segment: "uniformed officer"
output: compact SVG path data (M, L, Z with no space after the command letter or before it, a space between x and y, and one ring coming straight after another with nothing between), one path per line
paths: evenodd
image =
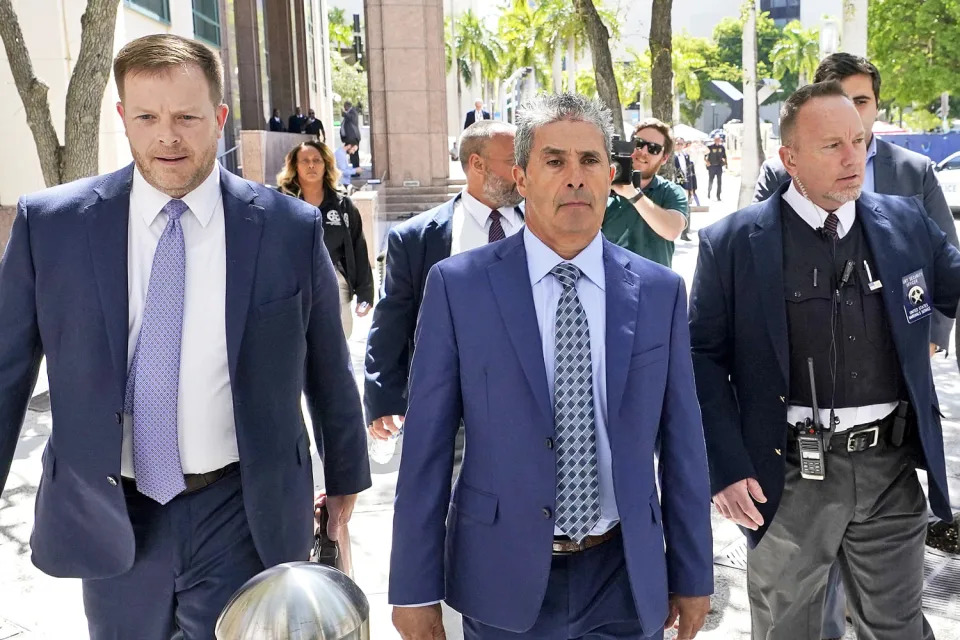
M914 469L927 467L931 507L940 518L950 518L942 437L928 354L929 323L933 308L953 316L960 296L960 255L914 198L861 193L866 159L865 133L855 107L836 81L802 87L787 100L781 112L782 162L793 179L767 201L749 207L702 231L691 301L691 333L697 389L703 415L715 505L724 516L742 526L748 538L748 584L754 640L819 640L826 576L835 558L840 564L860 640L916 640L930 633L921 612L926 503Z

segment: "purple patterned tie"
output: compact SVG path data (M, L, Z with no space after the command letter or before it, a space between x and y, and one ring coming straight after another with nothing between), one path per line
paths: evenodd
M494 242L505 238L505 233L503 229L501 221L502 215L498 210L494 209L489 215L489 219L491 220L491 225L488 234L488 243Z
M824 230L829 238L838 238L838 225L839 221L838 216L834 213L829 213L824 222Z
M157 246L153 261L141 326L126 387L124 411L133 415L134 467L138 491L161 504L166 504L185 489L178 442L177 415L185 277L185 248L181 217L188 207L182 200L172 199L160 211L168 215L168 221Z

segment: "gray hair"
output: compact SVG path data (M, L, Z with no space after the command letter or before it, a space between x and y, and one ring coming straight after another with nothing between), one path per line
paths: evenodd
M470 157L474 154L483 156L487 142L497 135L505 135L514 136L517 127L509 123L492 120L481 120L473 124L462 132L459 143L459 158L464 171L468 169Z
M536 130L546 125L561 121L585 122L595 125L603 136L605 149L609 160L614 129L611 113L598 98L591 99L579 94L578 93L541 94L521 105L517 113L517 131L515 141L515 163L526 171L532 149Z

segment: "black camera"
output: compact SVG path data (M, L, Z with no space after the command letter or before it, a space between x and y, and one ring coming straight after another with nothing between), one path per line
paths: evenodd
M612 138L612 147L613 163L616 168L616 171L612 181L613 184L631 184L634 172L632 155L634 151L634 144L630 141L625 141L615 134Z

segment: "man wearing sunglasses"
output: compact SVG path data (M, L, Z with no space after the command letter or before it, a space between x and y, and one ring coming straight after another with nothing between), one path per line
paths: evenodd
M658 175L658 170L671 157L674 143L669 127L658 119L650 118L642 121L636 126L633 137L636 146L632 155L634 174L633 184L613 184L601 229L608 240L637 254L667 267L671 267L675 241L687 226L688 200L683 187Z

